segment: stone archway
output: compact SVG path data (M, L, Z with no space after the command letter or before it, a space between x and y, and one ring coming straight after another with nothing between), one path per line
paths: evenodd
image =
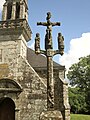
M15 104L13 100L9 98L2 98L0 101L0 120L15 120Z
M22 91L22 89L20 85L18 85L20 84L15 81L10 79L0 79L0 93L4 93L2 94L7 95L6 93L9 93L7 94L12 93L13 95L16 94L20 94ZM10 98L11 98L11 97L10 96Z

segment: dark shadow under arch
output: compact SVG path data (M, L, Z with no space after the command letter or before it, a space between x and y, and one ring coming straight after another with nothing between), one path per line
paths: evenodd
M10 98L1 98L0 101L0 120L15 120L15 105L14 101Z
M20 3L18 2L16 2L16 19L18 19L20 15Z
M7 19L11 19L12 11L12 2L10 2L9 4L8 2L7 9Z

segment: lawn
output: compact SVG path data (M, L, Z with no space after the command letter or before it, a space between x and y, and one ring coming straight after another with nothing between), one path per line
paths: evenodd
M90 120L90 115L86 115L78 114L71 114L71 119L69 120Z

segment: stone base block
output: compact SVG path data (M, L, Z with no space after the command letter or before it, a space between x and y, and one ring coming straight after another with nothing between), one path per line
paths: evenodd
M62 115L60 111L46 111L42 112L40 116L40 120L63 120L63 119Z

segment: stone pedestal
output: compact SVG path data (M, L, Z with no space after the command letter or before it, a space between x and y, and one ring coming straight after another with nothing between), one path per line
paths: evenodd
M60 111L54 111L56 110L52 111L46 111L42 112L40 116L40 120L63 120L63 119L62 115Z

